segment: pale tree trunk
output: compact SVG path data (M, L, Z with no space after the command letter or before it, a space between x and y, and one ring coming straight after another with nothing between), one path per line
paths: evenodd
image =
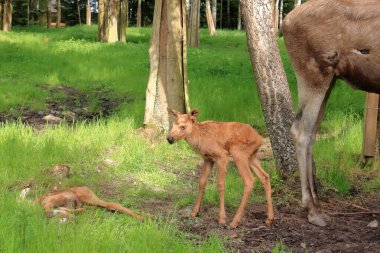
M4 7L3 27L3 31L8 32L12 31L11 30L12 22L12 4L11 0L5 0Z
M290 130L294 116L293 113L293 106L287 81L276 40L275 30L273 24L273 11L272 0L263 0L259 1L247 0L241 0L241 5L244 22L247 34L247 40L252 66L265 119L266 125L270 135L271 144L277 167L283 173L295 171L298 167L294 148L290 134Z
M150 57L150 72L148 84L146 92L146 103L144 121L145 127L155 127L163 130L167 132L169 129L173 119L169 117L167 110L168 107L183 113L189 112L187 90L187 68L186 35L186 15L185 0L156 0L154 13L151 43L149 51Z
M77 9L78 15L79 25L81 25L81 19L80 6L79 1L81 0L77 0Z
M188 31L189 26L190 14L191 4L190 0L186 0L186 27Z
M141 0L138 0L137 13L137 27L141 27L142 22L141 21L142 16L141 11Z
M273 17L274 21L274 27L276 31L279 31L279 1L281 0L275 0L274 9Z
M91 11L90 0L87 0L86 9L86 24L87 26L91 26Z
M200 11L200 0L192 0L191 8L190 13L189 29L187 30L189 31L188 36L188 42L189 46L194 47L199 47L200 42L199 35L199 31Z
M59 0L57 0L57 6L56 21L56 28L60 28L61 26L61 1Z
M106 1L108 0L99 0L98 3L98 40L101 42L105 42L107 41L106 30L106 12L107 14Z
M294 4L294 8L299 7L297 6L301 5L301 0L295 0Z
M120 0L120 23L119 36L119 40L124 43L126 42L126 31L127 27L128 11L128 0Z
M217 21L216 17L217 13L217 0L212 0L212 15L215 28L216 28Z
M0 1L0 30L3 30L3 4L1 0Z
M215 36L216 34L215 26L213 20L211 11L210 0L206 0L206 6L205 10L206 12L206 16L208 28L209 33L211 36Z
M107 42L109 43L113 43L118 41L118 25L117 27L118 21L117 4L117 0L109 0L108 3L107 7L108 11L107 30Z
M49 0L47 0L47 16L46 14L47 20L47 28L49 29L51 26L51 1Z
M240 32L241 28L241 23L242 25L241 20L241 9L240 2L239 0L238 9L238 23L237 28Z
M283 19L283 0L280 0L280 5L279 9L280 7L279 14L279 26L278 31L282 32L281 31Z

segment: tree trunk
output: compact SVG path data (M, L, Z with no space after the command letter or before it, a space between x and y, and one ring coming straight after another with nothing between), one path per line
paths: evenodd
M294 3L294 8L299 7L297 6L301 5L301 0L295 0Z
M212 36L215 36L216 34L215 26L213 20L211 11L210 0L206 0L206 7L205 9L207 22L209 34Z
M30 19L30 0L27 0L27 25L29 28L30 23L29 25Z
M107 13L106 10L106 1L108 0L99 0L98 5L98 40L101 42L105 42L107 41L106 30L106 17L105 13Z
M61 1L59 0L57 0L57 6L56 21L56 28L60 28L61 26Z
M230 0L227 0L227 27L228 29L231 28L231 27L230 23L231 25L230 12Z
M220 0L220 29L224 28L223 27L223 10L222 12L223 8L223 0Z
M78 15L79 25L81 25L81 19L80 6L79 1L81 0L77 0L77 9Z
M240 32L241 28L241 23L242 25L241 20L241 7L239 2L238 7L238 23L237 28Z
M274 21L274 25L275 31L279 31L279 1L281 0L275 0L274 10L273 17Z
M5 0L4 6L3 29L4 32L9 32L11 31L12 21L12 4L11 0Z
M141 27L142 22L141 21L142 16L141 11L141 0L138 0L137 13L137 27Z
M49 29L51 26L51 0L47 0L47 10L46 8L47 12L46 12L47 14L46 16L47 20L46 18L47 22L47 28Z
M91 11L90 0L87 0L86 9L86 24L87 26L91 26Z
M273 27L273 13L272 0L253 1L251 0L242 0L241 5L244 23L246 27L248 48L254 73L267 128L269 132L274 156L276 160L276 164L282 173L291 172L295 171L298 167L295 155L295 151L290 134L290 129L294 118L293 111L293 106L289 89L284 69L281 60L279 50L277 45L275 31Z
M107 30L107 42L109 43L113 43L118 41L118 26L117 28L118 21L117 4L117 0L109 0L107 7L108 11Z
M3 4L1 0L0 1L0 30L3 30Z
M124 43L126 42L126 31L127 27L128 11L128 0L120 0L120 23L119 36L119 40Z
M217 0L212 0L212 10L213 22L216 29L217 20L216 18L217 12Z
M173 120L169 116L167 109L169 107L183 113L189 110L187 92L187 68L186 35L186 15L185 0L156 0L154 14L151 41L151 45L149 50L150 56L150 72L146 95L146 103L144 121L145 127L154 126L167 132Z
M186 0L186 26L187 30L189 29L189 25L190 15L191 4L190 0Z
M282 24L283 20L283 0L280 0L280 5L279 9L280 7L279 14L279 26L278 31L281 33Z
M190 12L189 31L188 38L188 42L189 46L194 47L199 47L200 42L199 37L199 31L200 11L200 0L192 0L192 3Z

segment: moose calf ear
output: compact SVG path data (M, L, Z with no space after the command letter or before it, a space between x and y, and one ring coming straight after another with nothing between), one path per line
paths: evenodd
M195 119L199 114L199 110L197 109L193 109L190 113L191 118Z
M177 116L181 114L177 111L175 111L175 110L168 107L167 110L169 113L170 114L171 114L176 117L179 117Z

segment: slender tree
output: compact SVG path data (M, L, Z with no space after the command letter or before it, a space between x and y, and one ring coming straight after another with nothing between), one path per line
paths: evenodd
M230 10L230 0L227 0L227 7L226 5L227 9L227 28L231 28L231 22L230 13L231 15Z
M240 2L239 0L238 9L238 23L237 28L240 32L242 23L241 20L241 9Z
M189 26L190 14L191 4L190 0L186 0L186 27L188 31Z
M47 0L47 6L46 11L47 15L46 16L47 26L48 30L51 26L51 0Z
M144 121L145 127L154 126L165 131L169 130L172 120L169 116L167 109L169 107L183 113L189 110L188 106L187 89L186 28L185 29L186 19L186 14L185 0L156 0L155 5L152 31L151 44L149 51L150 57L150 72L146 95L146 103Z
M126 42L126 31L127 27L128 11L128 0L120 0L120 19L119 40L124 43Z
M211 8L210 4L210 0L206 0L206 6L205 10L206 14L206 18L208 27L209 34L212 36L215 36L216 34L215 24L214 24L212 16Z
M279 9L280 7L279 14L279 26L278 30L279 29L278 31L282 31L281 30L283 19L283 0L280 0L280 5Z
M0 30L3 30L3 4L1 0L0 1Z
M107 12L108 17L107 24L107 42L109 43L113 43L118 41L118 17L117 4L117 0L109 0L108 3L107 7L108 13Z
M141 0L138 0L137 11L137 27L141 27L142 23L142 19L141 6Z
M77 0L77 11L78 15L79 25L81 25L81 20L80 5L80 0Z
M12 22L12 1L10 0L5 0L4 6L3 27L3 31L8 32L12 31L11 30Z
M294 8L299 7L297 6L301 5L301 0L295 0L294 3Z
M199 47L200 41L199 36L199 32L200 12L200 0L192 0L191 8L190 13L189 29L187 30L189 31L188 36L188 42L189 46L194 47Z
M29 28L30 16L30 0L27 0L27 25Z
M220 0L220 29L224 28L223 27L223 0Z
M213 22L216 29L217 20L216 18L217 16L217 0L212 0L212 12Z
M98 40L101 42L105 42L107 41L106 30L106 23L107 3L106 1L108 0L99 0L98 3Z
M86 24L87 26L91 26L91 9L90 0L87 0L86 9Z
M241 0L241 4L244 23L246 27L247 40L253 71L254 73L267 128L269 132L274 156L275 156L277 166L283 173L296 170L297 164L294 148L290 134L290 129L293 119L293 106L289 89L284 69L281 60L276 40L275 30L273 24L273 0L267 0L256 1L248 0Z
M60 28L61 26L61 0L57 0L57 5L56 20L56 28Z

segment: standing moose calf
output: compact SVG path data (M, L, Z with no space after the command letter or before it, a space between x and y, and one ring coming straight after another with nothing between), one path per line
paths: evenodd
M287 15L283 23L282 30L287 51L291 59L297 78L299 103L297 116L292 127L292 133L294 138L301 179L302 195L302 204L307 209L309 222L319 226L325 226L329 217L322 212L318 199L314 180L315 170L312 159L313 146L317 130L321 122L326 104L336 79L344 80L355 88L370 92L380 93L380 0L310 0L303 4Z
M225 180L229 158L232 157L243 180L244 186L244 193L239 207L235 216L229 226L231 228L236 228L241 219L254 184L254 178L251 172L255 173L264 188L267 202L267 218L266 223L269 225L273 222L274 218L271 195L271 190L270 179L267 173L261 168L260 163L256 156L260 147L264 142L263 138L250 126L246 124L235 122L216 122L212 121L198 122L195 120L199 113L198 109L192 110L190 114L183 114L171 109L167 110L176 117L172 129L167 138L168 142L172 144L179 140L183 139L199 153L204 159L201 169L201 173L199 179L199 190L196 202L191 214L194 218L198 214L208 177L215 162L218 170L217 184L220 197L219 224L224 225L227 219L224 202Z

